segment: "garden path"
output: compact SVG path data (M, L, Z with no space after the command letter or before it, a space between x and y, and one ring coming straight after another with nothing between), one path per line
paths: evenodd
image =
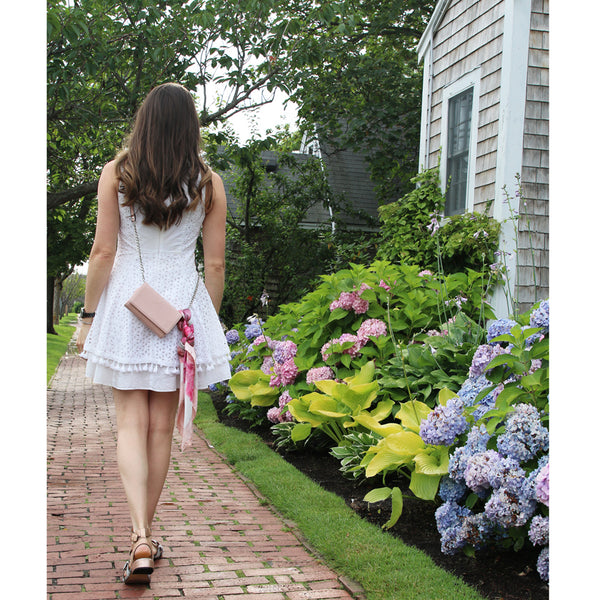
M254 597L258 600L345 599L360 598L359 587L334 573L307 546L294 529L294 525L275 512L253 487L235 472L197 430L192 448L183 453L179 449L179 435L175 434L172 463L158 507L153 537L160 539L165 549L165 557L158 561L149 586L126 586L120 581L121 570L129 549L129 516L116 462L116 436L115 417L110 388L94 385L84 376L85 362L71 349L62 359L48 390L47 546L48 600L107 600L113 598L132 598L149 599L179 597L226 600Z

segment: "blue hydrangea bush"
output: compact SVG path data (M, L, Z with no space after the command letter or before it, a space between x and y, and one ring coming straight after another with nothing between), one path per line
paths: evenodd
M438 495L442 502L435 514L443 553L453 554L461 550L471 554L484 546L499 545L520 550L527 542L541 549L537 566L541 578L548 581L549 473L549 408L548 404L549 334L549 304L546 299L519 321L501 320L489 322L487 341L476 350L467 378L455 398L440 410L435 410L422 421L420 431L423 441L450 447L448 474L441 479Z

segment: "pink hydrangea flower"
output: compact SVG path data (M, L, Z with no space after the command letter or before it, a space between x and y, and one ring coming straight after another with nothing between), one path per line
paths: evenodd
M275 423L280 423L280 417L281 409L278 407L273 407L267 411L267 418L270 422Z
M313 383L316 381L326 380L330 380L334 378L334 373L332 369L326 365L322 367L318 367L312 368L307 372L306 379L307 383Z
M343 350L343 354L349 354L354 358L359 354L361 349L365 342L354 335L346 333L339 338L333 339L322 346L321 354L325 362L332 354L327 352L334 344L341 344L349 341L353 342L353 346Z
M369 305L368 301L359 297L357 297L352 304L352 308L356 314L364 314L368 311Z
M339 297L339 301L340 307L346 310L351 310L354 302L357 297L356 292L342 292Z
M432 274L433 273L429 270L425 269L418 273L419 276L422 277L426 276L427 275L431 276Z
M385 280L380 280L379 285L379 287L383 288L384 290L388 291L392 288L383 281Z
M383 336L387 334L387 328L384 322L378 319L368 319L363 322L359 328L357 333L357 337L362 340L365 340L372 336L372 337L376 337Z
M290 395L289 391L285 390L280 396L278 402L279 407L282 408L288 404L292 399L291 395Z
M535 487L536 499L541 502L547 506L549 506L549 462L541 469L537 476L535 480Z
M292 384L295 381L298 371L293 358L291 358L282 363L274 363L274 373L271 377L269 385L272 387L278 387Z

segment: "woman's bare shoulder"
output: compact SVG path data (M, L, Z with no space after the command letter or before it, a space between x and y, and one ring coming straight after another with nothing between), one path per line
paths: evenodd
M220 175L214 171L211 170L212 180L213 184L222 185L223 185L223 181Z

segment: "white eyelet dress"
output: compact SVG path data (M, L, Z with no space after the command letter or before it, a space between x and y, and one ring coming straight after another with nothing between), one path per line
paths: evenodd
M123 197L120 192L118 196L120 217L117 252L110 277L97 306L96 313L81 355L87 359L86 374L93 382L124 390L143 389L158 391L176 391L180 386L180 366L177 347L181 334L177 327L161 339L142 323L124 305L134 291L143 283L133 224L130 217L130 207L122 207ZM197 278L194 252L205 216L204 206L201 201L194 211L184 211L180 224L161 230L156 225L143 225L143 216L136 207L136 225L139 237L146 282L178 309L190 308L195 340L196 364L196 387L204 390L208 385L229 379L231 375L229 366L230 352L218 317L201 276L193 304L190 306Z

